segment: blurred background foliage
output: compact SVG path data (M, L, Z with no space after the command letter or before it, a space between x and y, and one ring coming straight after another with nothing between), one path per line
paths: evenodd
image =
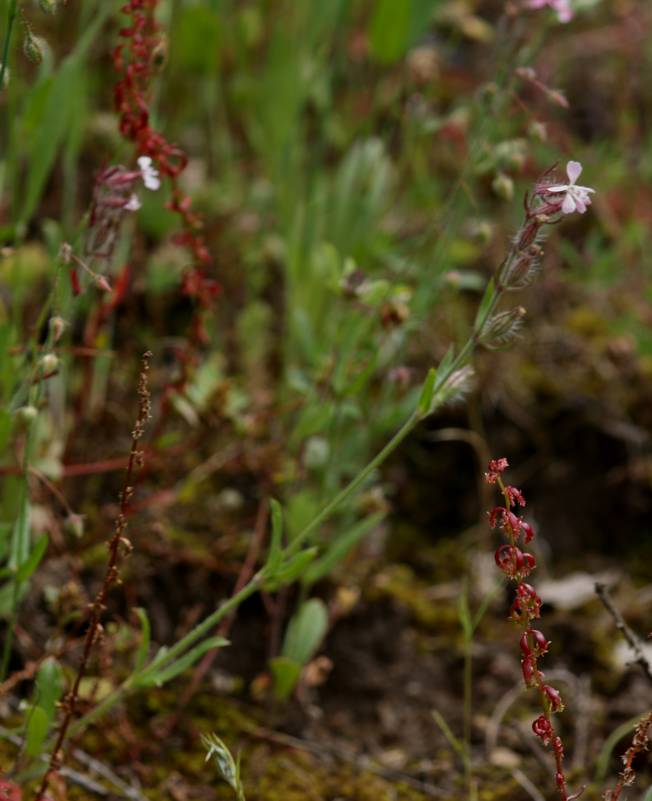
M540 281L518 299L529 311L522 337L510 351L477 355L475 384L465 402L449 408L420 429L352 504L316 535L323 554L304 579L301 597L340 564L339 582L353 585L366 569L348 556L373 529L362 552L415 562L437 560L436 542L464 531L471 554L486 534L476 527L485 499L476 479L487 456L509 455L552 554L580 567L618 557L636 578L649 580L652 400L652 133L650 4L645 0L576 0L574 22L561 26L551 11L521 11L516 0L160 0L159 17L167 38L151 102L155 124L191 156L181 181L205 219L205 232L223 290L200 363L184 392L174 395L172 416L156 415L147 457L146 490L135 503L144 520L127 572L128 604L154 607L154 636L165 640L204 604L207 583L227 586L241 563L268 495L282 498L289 537L302 529L344 483L356 475L413 409L426 371L468 334L478 302L520 219L522 196L543 172L572 158L584 164L583 181L597 190L590 213L566 219L550 236ZM0 525L6 550L22 502L20 466L25 430L17 411L28 400L30 367L44 340L42 310L54 282L60 244L82 242L94 175L102 165L133 162L132 150L119 137L112 105L112 50L119 26L119 1L71 0L51 16L25 1L2 105L0 189L0 363L2 478ZM166 188L143 197L143 207L124 232L108 275L113 285L128 263L129 291L96 327L88 326L104 300L91 288L73 300L64 274L57 285L68 328L59 350L61 365L39 400L29 497L31 529L51 535L42 599L28 601L49 619L69 620L84 589L64 576L81 576L103 562L103 542L130 430L140 351L152 349L155 407L178 372L174 349L186 336L192 309L178 290L183 261L170 241L178 221L165 207ZM35 37L43 58L31 64L20 45ZM288 634L290 640L308 612L304 603ZM282 637L277 630L268 651L277 657Z

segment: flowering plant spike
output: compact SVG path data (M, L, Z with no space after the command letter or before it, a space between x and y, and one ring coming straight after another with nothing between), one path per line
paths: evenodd
M570 0L528 0L527 7L534 9L540 9L545 7L549 7L556 12L560 22L565 23L570 22L573 17L573 12L570 4Z
M513 510L526 505L525 498L520 490L504 482L503 475L508 466L507 458L490 460L485 477L487 482L498 486L503 498L503 505L497 506L488 513L490 526L501 530L507 541L499 545L495 553L496 564L508 577L517 584L515 596L510 609L509 619L521 627L522 631L519 642L521 654L521 668L525 687L537 690L541 701L542 713L532 722L532 730L545 746L552 749L555 760L555 780L561 801L571 801L579 796L583 790L569 796L563 765L564 750L562 740L555 730L552 715L563 710L563 702L559 691L544 681L544 675L539 666L539 658L548 652L550 643L541 631L533 627L533 621L540 617L541 600L534 588L524 580L536 566L535 557L521 548L534 540L534 529Z

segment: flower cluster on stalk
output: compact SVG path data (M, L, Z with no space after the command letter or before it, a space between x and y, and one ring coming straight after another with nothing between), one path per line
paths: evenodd
M545 7L549 7L557 13L558 19L561 23L566 23L571 21L573 17L573 12L571 7L570 0L527 0L527 7L533 9L540 9Z
M503 504L493 508L488 514L491 527L500 529L507 541L499 545L495 553L496 564L517 587L510 609L509 619L521 627L522 631L519 641L521 656L521 668L525 687L538 690L543 712L532 722L532 730L545 746L551 747L555 758L556 771L555 778L561 801L571 801L581 794L568 795L563 765L564 750L562 740L555 731L552 715L564 709L560 692L546 682L543 671L539 668L539 659L549 651L550 642L542 632L533 626L533 622L540 617L541 600L533 586L525 581L536 566L535 556L524 549L535 538L534 529L515 511L526 506L525 497L519 489L504 482L503 475L508 466L507 458L491 460L484 478L490 484L497 485L502 495Z
M182 282L182 292L194 300L197 308L192 327L191 338L194 343L203 343L208 338L204 325L205 313L211 309L221 289L220 283L208 276L206 271L212 261L202 233L202 220L191 208L191 198L179 187L178 178L187 165L188 157L181 148L168 142L162 133L153 128L149 109L151 80L154 72L165 60L165 41L154 18L158 0L129 0L121 9L129 19L128 24L120 30L121 41L113 51L114 68L119 77L114 89L115 106L120 116L119 128L123 137L134 143L139 154L151 159L154 167L170 180L172 187L171 198L168 205L181 219L183 229L172 238L176 244L189 250L192 259L184 271Z
M592 188L578 185L577 181L582 171L582 165L576 161L569 161L566 168L568 183L556 183L552 177L552 169L544 174L535 184L531 193L526 194L524 201L524 219L514 238L508 254L498 269L491 285L487 311L481 316L473 336L475 342L491 349L501 348L507 345L514 339L522 325L526 312L522 306L516 306L500 311L495 311L504 294L524 289L532 283L536 277L543 257L542 230L545 226L559 222L564 216L575 212L584 213L591 202Z

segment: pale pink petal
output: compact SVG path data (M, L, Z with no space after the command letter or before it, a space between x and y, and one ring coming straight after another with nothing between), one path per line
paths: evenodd
M585 198L581 197L577 197L575 198L576 204L576 210L581 214L585 213L587 207L585 202Z
M569 161L566 170L571 184L575 184L580 175L582 171L582 166L579 162L575 161Z
M566 192L570 189L569 185L554 185L552 186L548 186L545 191L551 193Z
M562 204L562 212L565 214L569 214L573 213L576 209L576 202L571 193L567 193Z
M557 12L559 21L563 23L567 23L572 19L573 15L570 5L568 0L556 0L554 6Z

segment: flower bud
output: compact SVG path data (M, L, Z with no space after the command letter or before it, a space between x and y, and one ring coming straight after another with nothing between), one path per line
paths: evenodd
M522 635L520 639L520 646L523 653L527 656L531 655L535 657L541 656L547 652L550 643L540 631L533 629L527 629Z
M55 316L49 319L49 327L52 334L54 344L58 343L65 329L66 325L66 321L61 317L59 316Z
M485 480L490 484L496 483L500 474L509 466L508 461L505 457L489 460L488 470L485 474Z
M509 176L502 172L497 174L492 182L492 188L495 194L502 199L510 202L514 196L514 182Z
M522 660L521 665L524 682L528 688L535 686L536 666L533 656L525 656Z
M68 265L71 263L73 254L72 247L69 243L64 242L61 246L59 253L59 257L64 265Z
M543 142L547 141L547 130L545 124L541 122L537 121L532 121L528 127L528 133L530 137L534 140L539 142Z
M25 55L28 60L35 64L40 64L43 60L43 40L39 37L35 37L29 29L26 29L25 36L23 43L23 50Z
M97 274L94 279L96 287L102 292L111 293L112 289L107 279L104 276Z
M563 710L564 706L559 692L554 688L548 685L544 685L543 690L547 700L549 703L552 711L557 712Z
M55 372L59 365L59 360L55 353L48 353L41 358L40 364L44 374L49 375Z
M540 715L532 724L532 729L535 735L541 738L544 745L548 745L552 734L552 727L550 722L544 715Z
M534 246L531 246L526 252L521 254L518 258L512 259L507 262L501 273L500 278L501 285L507 290L518 291L525 288L531 284L538 274L540 263L539 257L530 252Z
M516 337L521 327L527 311L521 306L512 309L497 313L486 321L478 337L479 342L485 347L489 349L498 349L506 346Z
M66 531L78 539L82 538L84 531L84 519L82 515L71 513L65 520L64 526Z
M330 453L330 449L328 441L324 437L314 436L309 438L306 444L303 456L304 465L309 469L316 470L323 468L327 464Z
M38 411L36 407L30 404L19 408L16 412L16 418L21 424L25 425L29 425L38 415Z

